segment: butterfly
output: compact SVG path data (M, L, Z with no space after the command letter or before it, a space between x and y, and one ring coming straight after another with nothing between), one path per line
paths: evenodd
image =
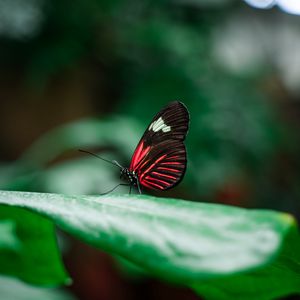
M184 142L189 126L189 113L185 105L179 101L175 101L170 103L156 114L148 126L138 144L132 156L130 166L127 168L122 166L116 161L109 161L87 151L81 150L80 151L89 153L96 156L101 159L116 165L120 168L121 172L120 178L125 179L127 183L120 183L111 190L105 193L106 194L111 192L121 185L126 185L130 187L130 194L132 187L137 188L139 193L142 194L142 188L161 191L173 188L181 181L186 171L187 159L186 150Z

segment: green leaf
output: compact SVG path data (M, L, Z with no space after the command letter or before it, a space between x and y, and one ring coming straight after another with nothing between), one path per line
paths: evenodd
M47 286L52 286L69 283L70 280L62 264L56 241L53 223L41 216L29 211L15 207L1 206L0 211L0 273L17 277L27 282Z
M28 285L15 279L2 276L0 276L0 290L1 300L41 300L76 300L73 296L67 292L63 290L55 289L46 289L42 287L39 287Z
M266 210L250 210L220 205L191 202L173 199L157 198L144 195L108 195L99 197L85 196L69 196L65 195L2 191L0 195L0 203L24 207L48 217L63 229L85 241L108 252L123 257L152 275L162 279L191 287L208 299L254 299L269 299L294 292L300 292L300 241L295 221L290 215ZM284 275L284 280L280 274Z

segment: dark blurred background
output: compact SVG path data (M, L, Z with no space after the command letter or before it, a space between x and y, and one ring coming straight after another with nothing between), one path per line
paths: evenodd
M300 6L299 1L283 0L274 1L262 0L171 0L167 1L109 0L68 1L64 0L0 0L0 148L1 164L0 179L1 189L6 189L77 194L101 194L119 182L117 170L94 158L78 153L77 149L82 148L99 153L104 157L116 159L122 164L128 164L132 153L141 135L155 113L170 101L179 100L185 103L191 114L191 126L186 142L189 160L186 176L176 189L156 195L177 197L197 201L216 202L252 208L268 208L289 212L299 218L300 142ZM100 300L105 299L197 299L196 295L189 290L162 283L148 277L122 262L67 236L63 233L58 234L67 267L74 281L64 299Z

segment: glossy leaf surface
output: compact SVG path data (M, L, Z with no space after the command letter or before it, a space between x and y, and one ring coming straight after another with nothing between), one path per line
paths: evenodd
M0 192L0 203L24 207L48 217L64 230L95 246L113 254L117 254L147 271L150 275L192 287L202 295L207 295L212 299L232 299L236 292L237 284L241 299L250 299L254 292L257 299L267 299L265 295L275 297L292 292L300 292L299 264L300 260L300 242L294 219L289 215L272 211L260 210L250 210L226 206L136 195L76 196L19 192ZM282 280L280 274L284 274L286 280ZM275 286L270 294L270 285Z

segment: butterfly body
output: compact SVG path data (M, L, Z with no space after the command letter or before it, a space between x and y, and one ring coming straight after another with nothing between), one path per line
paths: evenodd
M129 184L133 186L137 186L138 182L138 178L137 173L136 175L134 171L131 171L127 168L123 168L121 169L121 173L120 177L121 179L125 179Z

